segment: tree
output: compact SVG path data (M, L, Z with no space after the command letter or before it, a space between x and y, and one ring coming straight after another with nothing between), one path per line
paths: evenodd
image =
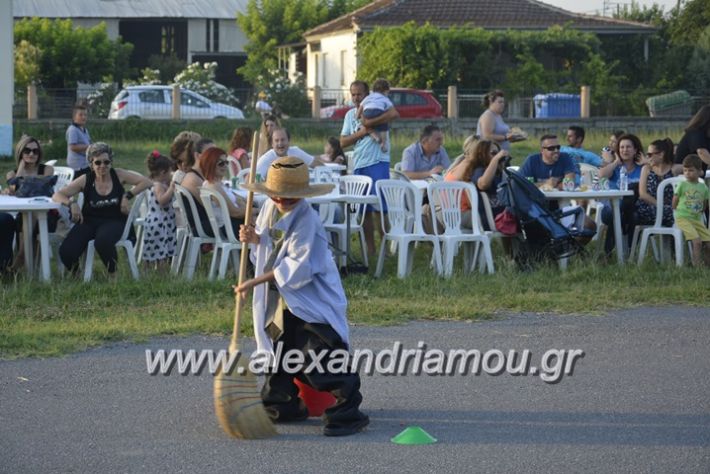
M695 86L695 92L704 96L710 95L710 25L703 30L699 38L688 65L688 72L692 82Z
M40 66L41 50L31 44L27 40L22 40L14 49L14 61L15 87L21 89L25 89L29 84L38 82L40 75Z
M38 81L47 88L74 88L79 81L93 83L101 81L106 77L122 80L132 46L119 40L115 41L109 39L106 32L106 25L102 23L92 28L73 27L71 20L39 18L25 18L16 23L14 29L15 47L26 48L22 43L30 44L39 51L39 68Z
M285 44L303 41L302 34L307 30L366 4L372 0L248 0L246 13L238 13L237 22L249 41L245 47L248 56L245 65L237 70L249 81L257 84L259 76L270 77L269 71L276 69L278 65L277 46Z
M673 21L670 28L671 42L677 45L686 45L691 46L696 44L702 32L710 23L710 0L688 0L684 5Z

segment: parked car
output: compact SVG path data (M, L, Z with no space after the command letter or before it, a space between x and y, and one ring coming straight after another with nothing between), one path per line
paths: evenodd
M431 91L405 88L392 88L389 93L389 97L402 118L429 119L442 117L442 106ZM345 115L354 105L351 104L346 106L332 106L321 109L321 118L342 119Z
M120 91L112 102L108 118L113 119L140 118L147 119L170 119L172 115L172 86L143 85L141 86L129 86ZM239 108L224 104L215 102L190 90L180 89L181 98L180 111L182 119L212 119L216 118L243 119L244 115Z

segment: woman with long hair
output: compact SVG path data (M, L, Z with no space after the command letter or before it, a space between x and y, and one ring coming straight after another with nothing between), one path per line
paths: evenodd
M233 132L228 149L230 158L231 157L235 159L239 166L239 170L233 167L231 171L234 176L243 169L248 169L250 165L250 161L249 150L251 146L253 131L250 127L239 127Z
M464 157L448 171L445 177L445 181L460 181L473 183L480 193L486 193L489 199L494 216L503 211L504 207L498 204L497 195L497 187L502 178L502 168L505 158L509 156L509 151L501 149L497 143L491 140L484 140L476 141L474 137L468 137L464 144ZM461 205L461 210L465 212L472 208L468 200L464 195ZM465 213L462 223L465 227L471 228L470 213ZM479 214L483 215L484 209L483 202L479 198ZM484 218L483 223L486 230L490 230L488 224Z

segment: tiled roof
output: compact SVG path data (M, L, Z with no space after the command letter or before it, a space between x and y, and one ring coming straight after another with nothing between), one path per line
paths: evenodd
M385 27L397 26L409 21L414 21L419 24L430 23L441 28L470 26L488 29L510 29L533 30L546 29L554 25L563 25L570 24L573 28L598 33L636 33L653 32L655 28L646 24L570 12L535 0L377 0L355 11L318 26L304 33L306 37L325 35L344 30L355 28L366 31L378 26Z

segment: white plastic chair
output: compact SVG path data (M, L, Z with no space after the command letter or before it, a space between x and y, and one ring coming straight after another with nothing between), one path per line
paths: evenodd
M219 270L218 279L223 279L225 278L230 256L233 257L233 264L235 269L238 269L238 255L237 251L241 249L241 244L235 235L230 221L230 217L227 205L223 196L214 190L203 187L200 190L200 197L208 215L215 239L215 247L208 278L213 281L217 268L217 261L219 258ZM224 223L222 231L220 228L217 212L221 213L221 221ZM217 203L219 209L214 209L213 202Z
M492 230L485 232L492 238L502 238L504 235L500 232L496 230L495 219L493 215L492 207L487 193L483 192L479 192L478 195L481 200L482 200L484 209L484 215L479 217L479 223L481 223L481 229L483 232L482 219L485 218L488 228Z
M200 252L200 248L202 244L207 243L216 244L216 239L207 235L201 223L196 204L191 193L187 189L180 185L176 184L175 187L177 197L176 200L187 223L188 229L187 244L186 249L187 253L184 266L185 277L189 280L193 278ZM186 201L190 207L191 213L195 227L193 230L187 218L188 214L185 205Z
M313 183L337 183L340 177L340 173L335 169L331 167L323 165L324 166L317 166L313 168Z
M238 184L243 184L247 182L248 176L251 170L247 169L242 169L237 175L237 180Z
M638 265L641 265L646 255L649 238L653 235L661 236L666 235L672 236L674 240L676 266L682 266L684 261L683 246L684 239L682 231L674 225L671 227L663 227L662 224L664 199L663 198L666 186L671 186L676 187L681 182L686 179L682 176L679 176L665 179L659 183L657 190L656 197L657 202L656 209L656 217L654 225L642 229L640 247L638 258ZM661 256L661 260L663 260L663 245L660 246Z
M233 178L238 176L241 171L243 171L241 165L237 159L230 155L228 158L228 167L227 165L230 180Z
M444 232L440 235L437 224L433 226L436 235L440 241L442 247L443 263L443 276L448 278L452 275L455 255L460 244L475 243L477 248L473 255L470 251L469 245L464 246L464 271L469 274L476 262L476 257L479 256L478 247L482 246L484 251L480 254L482 271L484 266L490 274L494 273L494 268L489 236L481 230L479 222L478 207L478 192L472 184L458 181L459 182L433 182L428 185L427 190L430 204L435 211L435 217L443 224ZM463 214L461 208L461 202L464 195L468 197L471 207L467 212L471 213L472 230L465 229L461 226Z
M57 162L57 160L55 159L51 160L49 160L44 163L45 165L50 166L54 166Z
M348 234L347 222L337 223L326 223L325 226L326 231L331 233L337 240L339 249L344 250L347 248L347 241L353 233L359 233L363 264L368 267L367 248L363 226L366 204L346 204L350 210L344 214L349 212L350 222L350 234ZM341 194L350 195L354 195L358 196L371 194L372 180L369 176L349 175L340 177ZM347 265L347 255L340 255L340 267Z
M379 255L375 277L381 276L383 270L387 241L395 243L398 254L397 276L402 279L411 272L413 257L410 244L420 241L427 241L433 243L433 258L437 274L441 274L441 258L439 240L435 235L426 234L422 229L421 220L422 208L418 190L410 183L398 180L379 180L376 184L377 194L381 202L387 206L387 213L381 213L381 225L386 231L381 242Z
M129 238L130 232L133 227L135 220L138 215L139 210L145 197L145 193L142 192L136 196L125 223L124 229L121 236L114 246L125 249L129 265L133 279L139 280L139 273L136 259L134 243ZM86 252L86 257L84 271L84 282L90 281L92 277L95 251L94 240L90 240L88 244Z
M171 273L175 276L179 271L179 269L182 264L186 250L188 237L190 233L186 215L184 213L181 203L181 198L176 198L172 204L175 209L176 217L176 242L175 253L172 258L171 265Z
M55 192L56 191L60 190L68 184L74 179L75 172L72 168L68 167L60 166L54 166L54 173L58 178L54 188Z

